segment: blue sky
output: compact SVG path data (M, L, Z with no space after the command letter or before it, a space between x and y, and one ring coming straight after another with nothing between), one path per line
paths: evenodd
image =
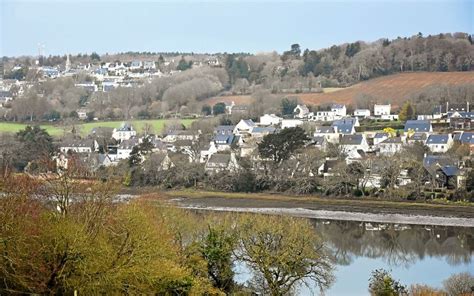
M384 37L410 36L422 31L424 35L445 32L463 32L474 33L474 1L358 1L271 1L265 0L243 1L155 1L69 0L31 1L0 0L0 56L35 55L38 51L38 43L44 44L45 54L88 53L95 51L101 54L128 51L240 52L284 51L293 43L299 43L302 48L319 49L346 42L353 42L358 40L371 41Z

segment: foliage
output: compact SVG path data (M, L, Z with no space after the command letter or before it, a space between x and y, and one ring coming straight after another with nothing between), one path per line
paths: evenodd
M296 150L302 147L309 139L306 134L304 130L300 127L296 127L292 128L288 128L284 129L278 133L270 134L264 136L262 142L258 144L258 150L261 157L264 158L271 159L275 163L279 163L284 160L289 158Z
M370 279L369 280L369 291L371 295L376 296L397 296L406 294L406 288L400 283L392 278L392 277L388 271L382 269L378 269L373 271Z
M206 116L208 116L212 114L212 109L209 105L205 104L202 107L201 112Z
M400 111L399 116L399 120L401 121L405 121L415 119L415 115L416 115L415 109L410 102L411 101L406 101L403 105Z
M448 296L463 295L473 295L470 293L474 293L474 276L467 272L456 274L451 276L443 282L444 288L448 294Z
M281 111L283 115L292 115L297 105L297 101L296 99L290 100L288 98L284 98L281 102Z
M332 273L332 267L329 260L326 256L322 245L308 221L284 216L260 216L257 222L254 216L244 215L241 220L240 247L237 257L248 265L255 272L256 280L265 292L271 295L286 295L297 288L298 283L310 282L322 290L329 286L333 280Z
M212 111L214 115L225 114L226 112L226 107L225 103L221 102L217 103L213 106Z

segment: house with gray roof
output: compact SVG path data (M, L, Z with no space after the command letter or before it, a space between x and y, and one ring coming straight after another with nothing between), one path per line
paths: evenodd
M369 151L369 146L366 139L365 135L359 134L355 134L351 135L343 135L340 140L340 144L342 148L342 150L346 153L350 151L351 150L361 150L365 152Z
M77 153L85 153L89 154L93 152L98 150L99 146L98 142L96 140L92 139L70 139L64 141L60 143L59 148L62 153L68 153L72 152Z
M128 140L136 136L137 134L136 130L133 127L130 123L122 123L122 125L118 128L113 129L112 136L112 138L116 139L117 141L121 141Z
M435 134L437 135L431 134L427 139L425 144L429 148L431 152L438 153L445 153L452 147L453 143L453 139L451 134Z
M206 171L212 173L216 173L224 171L234 171L238 168L238 164L234 154L232 153L225 154L223 153L216 153L211 155L206 163L205 168Z
M391 137L393 138L388 138L382 142L378 144L379 150L379 154L382 155L393 155L401 151L403 147L404 142L402 138L400 137Z
M430 121L426 120L407 120L406 124L405 122L404 132L411 132L415 133L419 132L428 133L432 133L433 129Z

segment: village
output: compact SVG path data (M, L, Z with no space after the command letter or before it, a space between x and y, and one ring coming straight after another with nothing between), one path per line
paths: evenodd
M357 182L366 190L376 190L385 186L384 176L387 159L397 159L397 156L406 154L407 149L419 149L423 171L416 171L424 177L415 184L413 168L400 163L391 186L395 188L411 184L416 187L427 186L438 192L449 190L465 190L467 178L471 172L471 156L474 151L474 141L471 126L474 119L474 112L470 112L470 104L447 104L433 108L433 114L421 115L417 119L398 122L399 115L393 113L391 105L374 105L372 110L366 109L355 109L352 114L348 114L346 106L341 104L333 104L330 110L311 112L307 106L299 104L293 109L293 116L285 118L274 114L263 114L256 123L251 119L242 119L234 125L218 125L213 127L213 132L207 134L200 129L190 129L176 128L166 130L163 135L141 134L129 123L124 122L120 128L105 130L101 128L94 129L88 137L83 139L70 139L59 143L61 154L56 156L59 166L66 167L68 158L72 155L79 156L92 171L102 167L112 167L128 160L135 155L140 155L139 163L143 163L147 158L154 157L157 175L174 166L173 155L179 155L189 162L202 164L206 173L212 175L240 171L243 159L254 163L250 170L259 171L261 164L270 161L259 154L259 145L266 136L279 133L286 129L302 128L308 136L303 147L320 155L317 165L310 168L305 173L308 177L320 178L324 180L341 177L336 167L342 163L346 166L362 163L363 175ZM227 117L243 108L231 104L226 104ZM293 168L285 171L290 180L301 162L296 161ZM377 122L376 128L371 128L367 122ZM299 152L295 151L290 157L296 159ZM104 139L104 135L109 135L112 139ZM139 149L145 145L150 148ZM101 143L108 143L105 147Z

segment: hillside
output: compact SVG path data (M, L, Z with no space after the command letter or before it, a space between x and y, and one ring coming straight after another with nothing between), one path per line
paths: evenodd
M357 98L362 95L369 95L377 99L380 103L389 102L396 106L398 106L406 100L411 98L425 88L438 85L451 85L474 84L474 72L414 72L412 73L401 73L377 78L362 82L341 90L324 93L315 93L295 94L293 95L299 97L300 101L310 105L318 105L328 103L335 103L354 104ZM242 104L249 104L253 101L249 95L237 96L215 97L204 101L208 104L213 104L219 102L229 102L234 101L237 105Z

